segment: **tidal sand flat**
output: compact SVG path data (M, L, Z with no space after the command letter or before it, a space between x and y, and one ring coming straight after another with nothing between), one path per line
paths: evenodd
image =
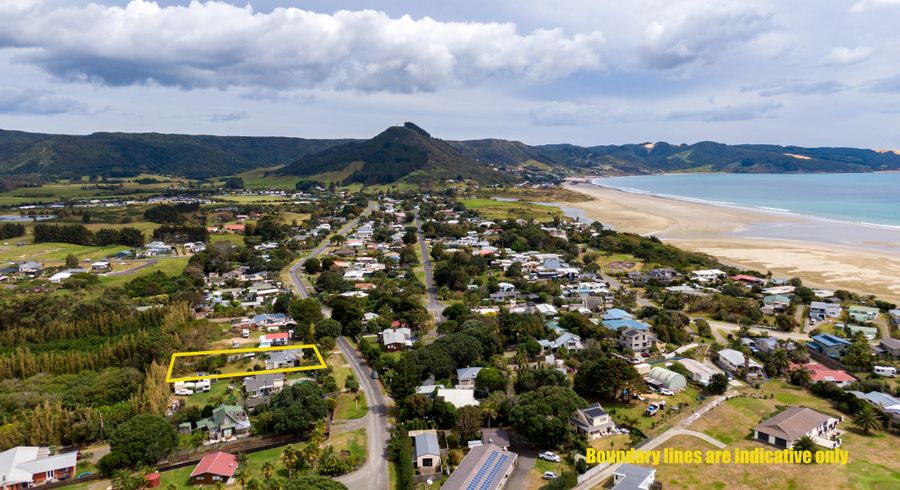
M593 201L565 204L584 211L588 217L610 225L618 230L657 236L677 246L714 255L724 262L764 272L769 271L778 276L800 277L811 285L831 289L846 289L876 295L894 301L900 301L900 229L815 218L801 215L703 203L607 188L583 182L569 182L566 188L591 196Z

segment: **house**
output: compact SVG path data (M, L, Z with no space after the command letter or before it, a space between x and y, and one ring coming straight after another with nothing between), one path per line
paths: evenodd
M155 241L148 243L145 247L146 251L151 255L166 255L172 253L172 246L160 241Z
M386 351L391 352L399 351L411 347L413 343L411 339L412 335L411 329L406 327L391 329L390 327L379 334L380 340L382 345Z
M830 449L840 446L841 440L835 436L835 429L842 419L833 417L808 408L795 406L788 408L753 428L754 434L754 440L762 441L783 449L792 448L795 442L803 436L809 436L817 444Z
M96 261L98 262L93 262L91 265L91 270L94 271L106 271L110 269L111 265L109 261Z
M873 340L877 337L878 333L878 328L858 325L847 325L845 329L847 336L851 338L856 336L857 333L861 333L867 340ZM835 327L840 329L840 323Z
M595 439L607 435L612 434L616 426L614 422L606 411L602 407L599 403L594 403L586 408L577 410L569 422L574 429L576 433L585 434L588 439Z
M613 478L611 490L648 490L653 487L655 479L655 469L628 464L626 463L619 466L613 473Z
M282 369L296 367L303 356L301 348L294 350L281 350L269 352L265 364L267 370L278 369Z
M223 227L225 231L231 233L244 233L245 231L246 226L243 224L227 224Z
M205 455L190 474L190 481L192 485L215 485L219 483L230 486L233 482L233 478L238 466L237 456L228 453L220 451L211 453Z
M836 304L817 301L810 302L809 313L809 317L814 320L821 321L827 318L838 318L841 316L842 308L840 304Z
M787 371L792 371L796 369L803 369L809 372L812 382L834 382L838 387L843 387L855 381L857 379L846 372L847 371L831 369L817 362L811 362L801 365L791 363Z
M719 361L722 367L727 371L734 373L745 368L745 363L748 370L747 375L752 376L761 374L762 370L762 366L751 359L746 359L742 352L731 349L723 349L718 352Z
M242 407L222 404L216 407L210 417L197 421L197 429L207 431L209 441L213 442L223 440L227 440L244 437L249 435L251 426L249 419Z
M892 424L896 424L900 423L900 400L890 395L881 392L873 391L864 394L858 391L848 391L859 398L864 399L873 405L879 408L891 417Z
M648 324L632 319L621 319L617 320L603 320L603 326L608 329L617 331L625 328L629 328L642 331L647 331L651 328Z
M693 359L685 358L677 361L684 366L691 374L691 380L703 386L708 385L713 375L719 373L715 369Z
M474 389L450 389L438 387L436 396L443 399L445 402L449 403L458 409L467 406L478 406L479 402L474 398Z
M687 382L684 376L673 371L658 366L652 368L647 376L649 385L666 388L674 392L682 389L686 387Z
M23 446L17 446L0 453L0 485L5 490L17 490L45 484L74 478L77 462L77 451L52 455L49 447Z
M678 276L677 272L673 269L669 268L657 268L650 271L646 276L647 280L653 280L658 281L662 283L667 284L671 282Z
M244 390L248 398L257 398L274 395L283 389L285 377L284 374L278 373L274 374L262 374L244 378L243 384Z
M439 472L441 465L441 455L440 448L436 432L431 430L417 434L414 438L414 466L418 471L419 474L433 474Z
M34 275L39 274L42 270L42 264L34 261L28 261L18 265L18 273L26 275Z
M545 339L539 340L538 342L545 351L555 351L562 347L566 349L566 351L579 351L583 349L583 345L579 336L568 332L565 332L552 341Z
M737 282L742 283L749 286L758 285L764 285L767 281L765 279L754 276L742 274L738 274L730 277L730 280Z
M701 283L712 282L716 281L726 276L727 274L721 270L715 269L710 269L706 270L697 270L691 272L691 278L696 281Z
M890 338L882 338L879 343L874 349L878 354L890 356L895 358L900 357L900 339Z
M846 354L847 350L852 343L846 339L829 334L821 334L812 337L813 340L806 344L807 348L825 355L834 359L838 359Z
M849 306L848 313L850 318L858 322L870 322L876 320L880 311L878 308L855 305Z
M551 304L543 303L544 304L539 304L535 306L535 311L540 314L544 316L557 316L558 312L557 308Z
M784 311L790 307L791 300L788 296L776 294L777 295L769 295L764 297L763 300L764 307L771 307L773 311Z
M472 448L459 465L442 486L441 490L465 490L469 489L488 490L499 490L504 488L515 467L517 455L494 444L486 444Z
M461 389L474 389L477 376L482 368L480 367L467 367L463 368L457 369L457 381L456 388Z
M602 315L601 319L605 322L609 321L624 320L629 320L634 319L632 315L626 311L617 308L613 308L608 310Z
M900 309L894 309L889 311L889 315L894 326L900 328Z
M287 345L291 335L287 332L278 332L274 333L270 333L259 336L259 347L266 348L276 346L283 346Z
M639 330L627 327L620 330L617 342L620 349L625 350L629 350L635 353L642 353L651 351L657 340L652 334L646 331Z

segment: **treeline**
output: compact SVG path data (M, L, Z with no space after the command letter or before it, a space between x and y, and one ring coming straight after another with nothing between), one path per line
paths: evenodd
M119 229L104 228L94 232L83 225L78 224L64 225L36 224L33 229L34 243L52 242L68 243L89 246L99 246L120 245L132 247L140 247L144 245L145 238L142 232L135 228L127 227Z
M207 242L209 238L209 233L205 226L181 225L164 225L155 229L153 233L153 239L169 243Z
M22 236L25 234L25 228L23 224L17 223L3 223L0 227L0 239L12 238Z
M110 312L96 312L89 316L70 320L59 320L37 327L9 327L0 331L0 347L11 347L24 344L40 344L53 341L84 338L91 336L115 336L145 328L157 328L162 326L166 311L162 309L152 309L142 312L132 311L132 313Z

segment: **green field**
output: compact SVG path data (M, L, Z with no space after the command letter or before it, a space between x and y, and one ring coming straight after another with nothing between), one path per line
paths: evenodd
M62 182L43 185L39 187L24 187L0 193L0 205L14 205L26 203L43 203L63 200L85 198L108 198L133 197L143 195L148 195L154 191L159 191L171 186L174 182L187 183L188 179L166 177L151 175L143 175L123 181L121 188L111 189L91 189L92 185L119 185L100 182L93 183L87 182ZM133 180L142 177L156 178L169 181L164 182L145 184L138 184Z
M242 178L246 189L272 189L293 190L300 178L296 176L285 176L273 174L274 172L283 167L281 166L270 167L255 169L235 175Z
M342 182L349 177L355 172L362 169L364 165L363 162L356 161L351 163L344 168L340 170L328 172L324 172L306 177L305 179L328 183L333 182L338 183Z
M46 243L23 245L24 246L6 245L0 247L0 261L4 262L17 261L27 261L32 260L40 262L49 261L64 261L68 254L73 254L81 260L97 260L102 259L129 248L124 246L114 246L96 247L62 243L48 242Z
M289 201L286 198L282 197L266 195L220 195L212 197L214 199L241 204L268 203L285 202Z
M99 283L108 287L118 287L122 286L135 278L155 272L160 271L168 275L180 275L184 270L189 260L189 257L173 257L169 258L160 258L157 263L142 268L128 274L113 276L102 276Z
M496 221L500 220L515 219L533 220L543 222L551 221L555 218L562 217L562 212L557 208L524 202L498 201L490 199L478 198L472 199L461 199L459 202L463 204L467 209L478 212L481 216L487 219Z

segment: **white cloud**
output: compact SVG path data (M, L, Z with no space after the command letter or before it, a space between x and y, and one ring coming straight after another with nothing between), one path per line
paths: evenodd
M513 23L443 22L429 18L393 17L378 11L340 11L327 15L294 8L278 8L266 14L220 2L193 2L186 6L161 7L155 3L135 0L123 7L90 4L82 7L55 8L45 4L17 2L0 16L0 47L25 48L18 61L36 65L59 78L94 81L117 86L148 83L188 88L201 87L265 87L277 89L317 88L371 92L401 92L432 91L447 85L471 85L496 76L511 75L532 82L543 82L602 67L598 52L604 37L596 31L568 36L559 29L538 29L523 35Z
M774 29L771 15L736 3L716 3L701 5L693 5L674 4L668 9L664 9L655 20L650 21L644 31L642 43L639 47L639 55L647 67L655 69L669 69L699 61L709 62L736 48L748 44Z
M56 96L53 92L49 91L30 89L20 90L7 87L0 87L0 113L18 115L51 115L75 112L84 113L87 109L86 105L73 99Z
M900 5L900 0L861 0L852 5L850 11L857 13L862 12L875 8L887 6L895 6Z
M214 114L209 117L209 121L213 123L220 123L231 122L246 119L249 117L248 113L245 111L241 111L239 112L224 113L218 114Z
M667 119L672 120L688 120L710 122L744 121L753 119L774 117L774 113L778 111L783 105L772 101L765 103L756 103L739 105L715 106L706 109L674 111L668 114Z
M873 52L873 48L866 46L859 46L852 48L841 46L832 49L826 57L826 63L834 65L848 65L858 63L865 60L871 56Z

